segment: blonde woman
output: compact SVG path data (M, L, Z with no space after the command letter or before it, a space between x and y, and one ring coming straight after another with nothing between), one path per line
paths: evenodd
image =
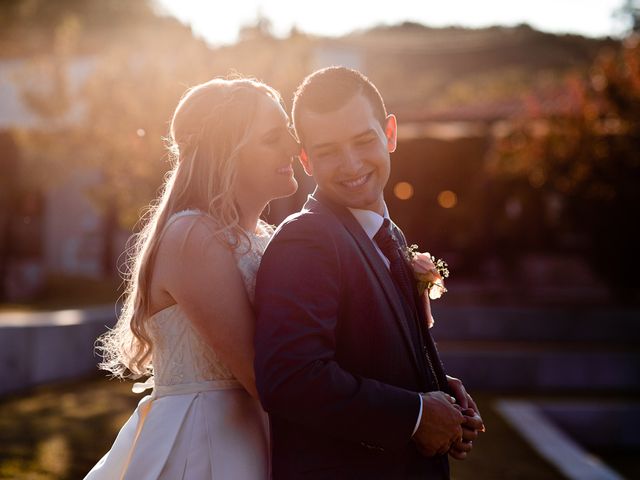
M270 199L292 195L298 186L293 176L292 161L300 152L278 93L267 85L248 79L227 80L216 79L189 89L178 104L170 124L170 144L176 164L168 176L164 188L136 242L124 308L115 328L98 341L105 359L102 367L119 377L151 375L145 383L134 385L134 392L153 388L152 394L143 398L107 453L89 473L86 479L267 479L269 475L269 438L267 418L257 398L253 366L254 318L252 308L256 274L262 254L273 231L258 218Z

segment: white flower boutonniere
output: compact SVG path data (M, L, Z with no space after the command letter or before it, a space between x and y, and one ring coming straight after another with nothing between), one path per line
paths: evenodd
M410 263L413 269L414 277L417 281L418 291L421 297L426 290L430 299L435 300L441 297L447 290L444 285L444 279L449 277L448 265L444 260L433 257L427 252L422 253L418 251L418 246L414 244L405 248L405 256Z

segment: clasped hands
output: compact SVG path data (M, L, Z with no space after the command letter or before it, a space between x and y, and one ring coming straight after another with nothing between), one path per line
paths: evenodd
M422 418L413 438L422 454L426 456L442 455L448 453L453 459L464 460L472 449L474 441L480 432L484 432L485 428L477 407L471 396L467 393L461 381L455 378L447 376L449 386L454 396L438 391L422 394L423 408Z

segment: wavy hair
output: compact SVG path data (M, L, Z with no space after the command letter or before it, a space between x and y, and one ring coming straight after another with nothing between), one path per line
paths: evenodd
M173 214L184 210L197 209L211 218L216 226L214 235L225 234L232 239L230 249L238 248L245 233L239 225L240 214L233 194L236 175L236 158L250 135L260 95L267 95L283 106L280 94L270 86L252 79L226 79L216 78L187 90L179 102L172 117L167 145L173 166L166 176L158 197L148 208L140 223L142 227L132 238L127 251L124 302L115 327L98 338L97 349L103 358L100 368L119 378L136 377L152 373L153 342L148 330L148 320L150 316L150 284L156 256L161 238L168 221Z

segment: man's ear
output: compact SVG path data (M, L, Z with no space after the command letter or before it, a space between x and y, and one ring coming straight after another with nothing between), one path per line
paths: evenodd
M300 162L302 165L305 172L308 176L312 176L313 174L313 169L310 161L308 155L307 157L306 151L302 147L299 157Z
M389 114L386 118L385 131L385 135L387 139L387 148L389 153L393 153L395 151L397 144L397 121L395 115Z

